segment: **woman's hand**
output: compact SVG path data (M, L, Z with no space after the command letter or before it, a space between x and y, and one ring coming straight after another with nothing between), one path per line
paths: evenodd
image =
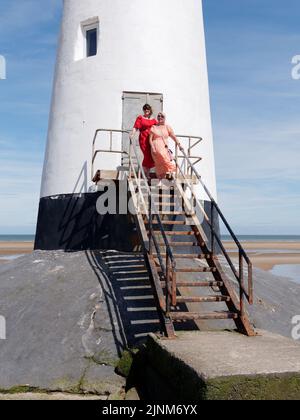
M169 135L175 143L180 150L181 151L183 152L184 150L179 141L174 133L173 129L169 126L168 128L169 130Z
M151 151L154 153L156 153L156 149L154 145L153 139L154 137L152 132L150 132L149 138L150 148L151 146Z
M155 148L153 141L151 144L151 149L154 154L156 154L156 146Z
M129 135L129 138L131 141L134 140L137 130L136 131L135 127Z

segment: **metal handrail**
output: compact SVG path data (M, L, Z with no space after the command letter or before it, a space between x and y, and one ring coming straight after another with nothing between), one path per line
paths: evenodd
M111 129L97 129L94 136L93 140L92 149L92 156L91 177L92 181L95 174L94 170L94 166L95 160L99 152L100 153L106 153L121 154L125 153L123 151L119 151L113 150L113 134L116 133L121 134L130 133L127 131ZM103 133L104 132L109 133L110 135L110 146L109 150L102 149L96 150L95 146L97 138L99 133Z
M92 181L95 174L94 167L95 159L99 153L107 153L120 154L124 155L124 154L128 155L128 153L122 150L113 150L113 134L128 134L131 132L126 130L106 129L97 129L94 136L93 141L92 159L91 176ZM204 140L200 137L194 136L181 135L177 135L177 137L183 139L188 140L188 151L190 159L195 159L194 165L200 162L202 158L198 156L192 156L191 151L199 144ZM105 132L110 134L110 145L109 149L99 149L97 151L95 147L97 138L99 133L103 133ZM178 150L176 147L176 160L180 159L184 159L184 156L178 156Z
M156 250L161 271L166 281L167 290L166 297L166 308L160 308L166 312L167 317L171 310L172 301L172 297L174 294L174 287L176 291L176 264L171 247L163 227L162 221L159 215L159 211L155 203L152 202L151 190L148 184L148 181L139 157L135 141L129 137L129 143L130 149L129 153L122 150L113 150L113 134L116 133L129 135L130 131L121 130L97 129L93 138L92 155L92 180L94 177L94 164L98 153L113 153L127 155L129 159L129 169L128 178L134 177L139 191L139 195L144 203L145 215L148 219L149 231L149 254L153 256L152 249L152 241ZM105 133L109 133L110 139L110 144L109 149L102 149L96 150L96 141L99 133ZM166 264L163 260L161 248L156 237L157 232L161 234L166 252ZM141 181L143 181L146 187L146 191L149 201L149 208L147 208L141 189ZM153 228L153 218L156 218L159 230L155 231ZM138 166L138 171L136 171L136 166ZM170 285L171 280L172 281L171 288ZM135 156L136 161L133 160Z
M238 282L240 290L240 304L241 316L244 312L244 297L246 297L249 303L253 305L253 267L251 262L238 239L234 233L217 203L203 181L195 166L202 159L198 156L191 156L191 151L204 140L200 137L177 135L178 138L189 139L188 155L183 148L180 149L182 156L178 155L178 146L176 143L176 154L175 158L176 168L176 175L181 174L182 178L191 191L192 198L201 210L210 229L211 237L211 245L212 253L215 254L215 243L217 243L235 277ZM129 135L129 131L117 130L97 129L93 141L92 170L92 179L94 175L94 165L97 154L101 152L106 152L122 154L128 156L130 165L128 177L134 176L138 189L138 194L142 199L146 217L148 218L149 232L150 239L148 252L152 255L152 241L156 250L161 270L166 280L167 285L166 302L167 314L170 310L170 277L172 281L173 294L176 287L176 263L157 208L152 201L151 190L137 151L135 140L131 138L129 144L130 148L129 153L122 150L117 151L113 149L113 134L116 133ZM215 211L223 222L239 251L239 270L237 270L214 227L215 215ZM211 213L210 218L206 213L194 190L193 176L195 176L207 195L211 202ZM100 132L107 132L110 136L110 145L109 150L96 150L95 147L97 137ZM157 232L161 233L166 251L166 264L164 264L161 251L160 246L155 236ZM148 198L150 206L148 208L141 190L141 180L145 183ZM248 290L246 290L244 283L244 260L248 267ZM153 217L157 218L158 231L153 231ZM179 159L184 159L184 171L179 164ZM192 178L191 183L187 177L190 174ZM191 161L196 158L196 162ZM133 161L135 155L136 161Z
M216 240L232 271L240 286L241 308L243 312L243 299L245 295L250 304L253 304L254 299L253 296L253 266L250 260L237 237L234 233L224 215L212 195L203 181L201 176L195 168L189 157L183 149L180 149L185 159L189 164L192 174L194 174L209 198L211 202L211 217L209 218L204 211L206 220L211 230L212 252L213 254L215 249L214 242ZM239 273L236 269L219 236L215 231L214 226L214 210L216 210L236 245L239 251ZM248 290L245 289L244 282L243 259L248 264ZM192 187L184 176L184 178L191 190L192 194L197 201L199 206L200 203L195 194ZM177 161L176 163L179 170L180 168Z
M187 151L188 149L188 155L190 159L195 159L195 160L192 165L197 165L198 163L202 161L202 157L198 156L192 156L191 153L193 149L203 141L203 138L198 136L177 135L176 135L177 138L182 139L188 140L188 146ZM176 148L175 159L177 163L179 159L185 159L184 155L180 156L178 153L178 147L176 144ZM185 171L187 174L190 168L186 167Z
M139 190L139 195L143 196L143 202L145 197L142 193L140 183L137 176L135 166L132 160L133 158L131 151L132 148L137 161L139 171L139 175L141 175L146 187L146 191L149 201L149 208L148 210L145 204L145 215L148 219L149 233L149 254L152 255L152 240L156 250L161 270L166 281L166 315L168 316L171 310L172 298L174 290L176 287L176 264L170 244L164 230L157 206L152 201L151 189L148 184L148 180L143 167L140 161L134 138L130 140L130 151L129 156L130 166L129 177L130 179L132 172L137 182L137 186ZM155 234L158 232L153 229L153 218L154 216L157 220L159 231L162 236L164 245L166 249L166 264L163 263L163 260L160 246ZM171 289L170 286L170 282L172 281Z

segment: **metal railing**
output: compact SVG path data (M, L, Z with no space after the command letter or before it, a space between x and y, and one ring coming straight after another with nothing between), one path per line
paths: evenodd
M165 310L167 318L171 310L171 307L174 303L174 296L176 296L176 264L170 244L163 227L162 221L160 217L158 208L152 198L152 192L142 165L140 161L137 147L134 139L130 139L129 166L129 180L134 180L139 200L143 205L144 209L142 213L147 220L149 236L149 247L148 251L151 256L153 256L153 248L156 250L157 258L159 262L161 272L166 283L166 295ZM164 261L159 240L156 236L158 233L161 235L165 249L166 256ZM153 222L156 218L158 231L153 228ZM140 211L139 204L136 210ZM145 200L145 195L147 196L147 200ZM145 189L141 189L143 185Z
M92 149L92 160L91 175L91 179L93 179L95 174L95 162L98 154L103 153L119 154L123 156L127 155L129 159L129 153L123 150L122 144L119 145L119 148L115 148L115 139L114 135L118 134L122 136L121 144L124 140L123 136L126 135L130 136L128 131L111 129L97 129L94 136L93 140ZM192 154L197 146L204 140L200 137L182 135L178 135L177 138L183 140L187 150L188 150L188 155L191 160L193 160L193 166L197 165L197 164L203 160L200 156ZM176 144L175 155L176 162L182 161L182 165L185 167L182 169L187 176L191 173L191 169L189 165L186 164L185 157L179 153L180 151ZM105 133L109 135L109 147L106 148L96 149L96 143L99 135Z
M186 148L188 152L187 154L192 162L194 167L203 160L202 159L199 155L193 155L194 149L204 140L200 137L192 136L180 135L176 135L177 139L182 140L183 140L185 144L188 139L188 144ZM183 167L182 169L186 175L191 175L191 168L189 164L188 165L184 155L185 154L180 154L181 150L179 148L177 144L176 143L175 150L175 159L179 164L182 159ZM177 174L178 176L178 171Z
M217 243L231 270L239 285L240 305L241 316L245 315L244 297L252 305L254 300L253 291L253 267L251 262L238 239L234 233L224 215L193 164L186 152L182 149L181 151L187 163L186 164L190 169L192 176L195 176L198 182L202 187L211 202L211 213L209 218L195 193L193 183L185 175L178 164L178 162L176 162L177 169L186 183L184 184L190 189L192 197L194 201L194 205L197 204L202 210L206 221L210 229L211 241L211 251L214 256L216 249L216 243ZM215 229L218 219L219 218L223 222L231 237L238 249L239 258L238 267L239 265L238 271L223 244L221 239ZM248 270L248 287L245 286L244 265L246 263Z
M162 310L168 319L171 307L174 303L174 296L176 296L176 264L169 241L163 227L162 221L159 214L159 210L152 199L152 192L149 186L148 181L139 157L139 153L136 144L136 140L129 137L129 132L122 130L98 129L95 133L93 141L92 152L92 179L94 179L95 173L95 162L96 158L99 153L109 153L123 155L127 155L129 163L128 174L128 180L136 187L130 192L138 198L135 203L136 207L137 215L141 215L146 218L145 224L148 224L149 242L149 249L147 250L152 257L154 255L153 250L155 248L161 274L166 284L166 291L165 302L159 302ZM114 148L114 134L122 135L122 142L125 134L129 139L129 152L124 151L121 145L120 149ZM96 149L96 141L99 134L109 134L109 148ZM157 237L158 233L161 236L164 244L166 256L164 261L163 253L161 248L160 241ZM158 230L154 230L153 223L155 219Z
M245 297L249 303L253 305L253 267L250 260L215 200L203 181L195 166L202 160L199 156L193 155L194 148L202 142L202 138L198 137L178 135L178 139L188 140L188 152L176 145L175 157L176 171L175 177L178 184L184 184L185 188L190 190L190 202L186 214L192 213L196 206L200 209L209 228L211 238L211 251L214 256L216 252L216 243L221 251L238 283L239 291L241 317L245 312ZM114 148L114 134L122 134L122 142L125 135L129 137L129 131L97 129L93 141L92 164L92 179L94 175L96 158L99 153L109 153L127 155L129 163L128 178L136 186L133 192L137 197L136 208L146 218L149 229L149 254L153 256L153 248L155 248L161 271L166 282L167 289L165 306L163 309L167 315L176 301L176 263L156 205L152 199L152 193L140 159L136 139L129 139L129 152L124 151L121 144L119 149ZM215 228L219 219L223 222L238 250L239 259L237 270L234 264ZM195 181L201 185L211 203L211 212L208 216L195 190ZM101 132L109 135L109 148L96 149L96 139ZM161 234L166 250L166 258L164 262L157 234ZM248 271L247 287L246 288L244 270L246 264ZM155 219L158 230L154 230L153 223ZM185 193L185 200L188 195Z
M114 134L128 134L128 132L122 130L106 129L97 129L94 136L93 140L92 149L92 156L91 177L92 181L95 175L95 161L98 154L100 153L123 154L122 147L116 151L113 147L114 139ZM109 147L105 149L96 149L96 142L99 134L102 134L100 133L105 133L109 134Z

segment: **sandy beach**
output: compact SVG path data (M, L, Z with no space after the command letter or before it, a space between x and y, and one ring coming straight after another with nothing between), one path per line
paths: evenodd
M259 241L255 242L250 241L252 242L241 242L241 243L245 250L263 250L267 249L276 250L287 250L291 251L292 250L300 252L300 242L290 242L280 241L269 242L267 241L263 242ZM236 249L236 247L235 243L231 242L225 242L227 250Z
M29 254L33 251L34 247L34 243L32 242L0 242L0 264L3 263L10 261L13 256L17 256L22 255Z
M272 270L276 265L300 265L300 242L285 242L282 241L278 242L242 242L243 247L249 256L254 266L263 270L268 271ZM236 251L236 245L231 242L226 242L226 248L231 256L236 256L235 249Z
M272 270L275 265L300 265L300 242L269 242L242 242L242 245L252 261L255 267L268 271ZM33 242L0 242L0 263L8 262L14 256L29 254L33 251L34 246ZM236 257L236 245L231 242L225 242L226 248L231 256Z

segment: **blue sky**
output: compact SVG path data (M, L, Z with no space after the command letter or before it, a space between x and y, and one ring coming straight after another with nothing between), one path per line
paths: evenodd
M292 57L300 53L300 35L299 30L300 0L204 0L204 4L210 84L219 198L222 209L238 234L300 234L299 210L300 206L300 81L291 79ZM0 54L7 58L7 81L0 80L0 234L15 233L34 233L38 207L40 183L45 146L57 39L62 0L0 0Z

